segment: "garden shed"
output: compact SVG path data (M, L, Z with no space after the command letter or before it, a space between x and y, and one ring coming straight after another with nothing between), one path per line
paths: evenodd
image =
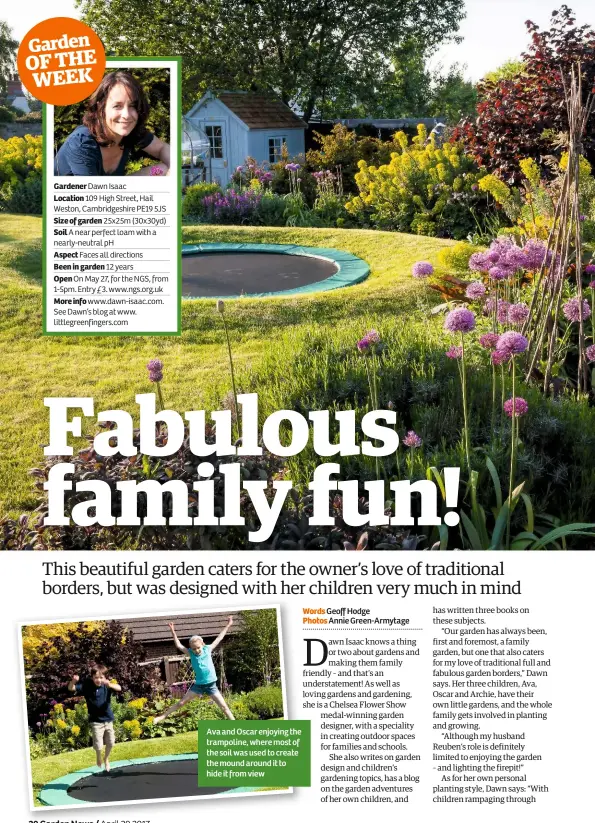
M177 655L178 651L173 641L172 636L167 624L174 621L179 640L186 646L191 636L197 634L203 637L206 642L211 642L226 627L228 614L234 616L234 623L229 631L230 635L241 629L243 622L240 614L232 611L224 614L215 613L133 618L127 618L118 620L124 627L132 632L135 640L141 643L145 649L148 660L155 660L170 655Z
M276 162L281 159L282 148L285 143L290 158L305 153L305 131L308 125L280 99L266 94L240 91L226 91L215 94L209 90L187 113L186 119L205 133L209 141L210 155L205 168L205 179L226 186L236 167L242 165L247 157L253 157L259 164Z
M15 73L8 78L6 85L6 93L3 99L0 100L0 104L8 105L20 110L23 113L29 113L30 107L26 97L25 97L19 76Z

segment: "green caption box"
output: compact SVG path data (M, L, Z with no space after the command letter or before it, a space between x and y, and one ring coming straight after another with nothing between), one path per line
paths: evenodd
M272 786L311 786L310 767L310 721L301 720L297 721L214 721L204 720L198 722L198 785L203 787Z

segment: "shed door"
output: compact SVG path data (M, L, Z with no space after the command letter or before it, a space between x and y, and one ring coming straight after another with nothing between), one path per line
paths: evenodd
M226 186L229 180L229 156L228 144L227 125L223 120L219 121L209 121L205 124L205 132L209 140L211 160L211 177L213 181L218 182L223 186Z

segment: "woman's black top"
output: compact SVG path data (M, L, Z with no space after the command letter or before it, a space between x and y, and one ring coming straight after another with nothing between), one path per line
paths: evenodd
M54 162L54 175L59 176L120 176L124 175L126 164L129 158L130 148L126 146L122 151L122 156L116 170L108 173L104 170L100 144L86 126L80 126L69 135L57 153ZM154 135L147 130L140 138L137 143L138 149L144 149L154 140Z

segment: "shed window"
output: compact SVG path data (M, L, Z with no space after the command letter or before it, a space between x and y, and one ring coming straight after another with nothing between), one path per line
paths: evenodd
M282 152L283 146L287 141L286 136L281 136L277 137L271 137L268 142L269 148L269 163L275 163L281 161L282 157Z
M205 129L209 141L211 157L215 159L223 159L223 140L222 127L214 125L207 125Z

